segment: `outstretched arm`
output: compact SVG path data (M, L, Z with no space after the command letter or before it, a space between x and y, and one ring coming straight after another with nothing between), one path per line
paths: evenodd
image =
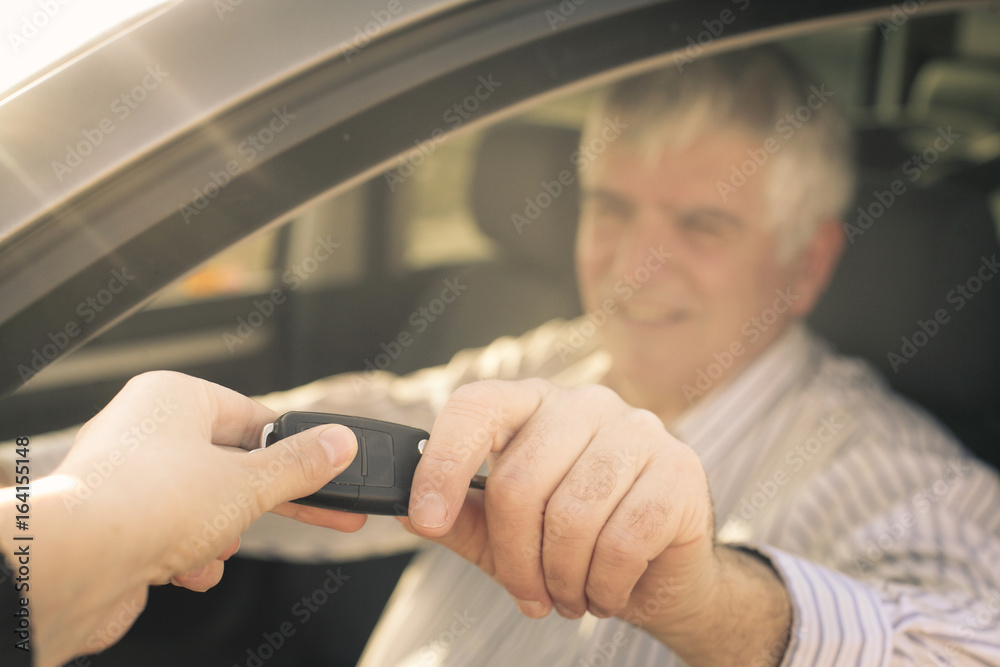
M308 522L343 530L357 530L365 517L298 506L285 502L313 492L348 466L358 447L351 431L341 426L318 427L253 454L263 425L277 416L262 405L217 385L176 373L158 372L135 377L101 412L81 428L70 453L53 474L33 481L30 486L30 542L12 540L19 501L13 486L0 490L0 548L12 564L17 549L30 545L30 614L34 660L44 667L63 663L80 653L100 651L118 640L143 609L148 585L172 582L198 591L213 587L222 577L223 561L237 549L239 536L264 512L272 510ZM143 437L134 434L137 425Z

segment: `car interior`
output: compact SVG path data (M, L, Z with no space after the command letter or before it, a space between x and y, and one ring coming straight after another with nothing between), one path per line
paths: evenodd
M287 224L262 231L229 249L167 289L143 309L0 402L0 440L70 427L92 417L133 374L166 367L215 381L251 396L292 387L332 374L376 367L400 374L446 362L456 351L526 331L550 319L581 315L572 263L579 188L575 179L556 196L538 197L563 169L572 171L581 125L596 89L545 101L498 123L410 151L393 170L313 204ZM849 241L832 285L808 322L839 350L869 360L892 386L936 416L982 459L1000 468L1000 281L983 268L1000 253L1000 16L996 7L913 16L900 25L887 21L841 26L781 40L781 47L804 62L835 95L853 123L858 176L855 200L845 216ZM228 563L222 584L202 595L169 586L155 588L132 633L90 662L95 665L247 664L246 647L285 618L293 603L323 580L331 564L270 562L237 556ZM411 553L338 564L357 586L346 585L319 614L325 621L304 626L282 653L286 664L354 665ZM441 312L426 311L448 280L468 288ZM392 357L380 356L403 331L414 340ZM276 288L288 298L267 313L258 304ZM322 239L337 245L327 260L312 253ZM511 222L534 201L536 214L526 226ZM896 180L906 189L886 203ZM941 308L948 312L947 323L932 323Z

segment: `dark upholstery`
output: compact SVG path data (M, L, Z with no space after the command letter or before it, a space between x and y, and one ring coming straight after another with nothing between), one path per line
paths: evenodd
M922 189L891 172L885 175L862 175L857 199L846 219L859 230L859 206L867 209L878 202L875 192L885 194L893 180L902 179L908 188L877 218L872 217L867 231L848 231L849 243L828 291L810 318L811 325L844 353L861 356L876 366L896 389L931 410L969 446L997 465L1000 448L1000 276L982 283L982 288L968 298L956 289L959 284L977 287L978 271L990 276L989 261L1000 259L995 230L983 195L942 182ZM934 321L936 312L944 323Z
M573 248L579 208L579 188L576 165L571 160L578 147L579 132L573 129L524 123L508 123L492 129L484 138L478 150L470 197L470 208L481 230L497 242L506 258L523 264L550 276L551 280L575 291ZM534 206L539 213L534 220L525 215L535 213Z

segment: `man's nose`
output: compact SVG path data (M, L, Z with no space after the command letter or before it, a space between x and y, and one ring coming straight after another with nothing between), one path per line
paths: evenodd
M661 215L638 215L619 247L618 260L619 270L624 274L632 274L640 267L658 272L669 268L676 245L676 225L672 224Z

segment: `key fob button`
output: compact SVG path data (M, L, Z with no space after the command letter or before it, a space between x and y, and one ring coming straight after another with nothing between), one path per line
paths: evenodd
M302 504L354 512L406 516L413 474L420 457L419 443L425 442L429 436L426 431L384 421L342 415L306 412L287 412L262 431L262 447L270 446L292 433L298 433L321 424L338 423L350 428L358 440L358 452L351 464L341 473L314 494L292 501Z
M393 446L393 439L388 433L366 429L365 434L365 449L367 469L364 482L366 486L383 487L393 487L395 482Z
M354 459L350 465L332 481L338 484L364 485L364 441L365 441L362 429L351 428L357 438L358 444L358 451Z

